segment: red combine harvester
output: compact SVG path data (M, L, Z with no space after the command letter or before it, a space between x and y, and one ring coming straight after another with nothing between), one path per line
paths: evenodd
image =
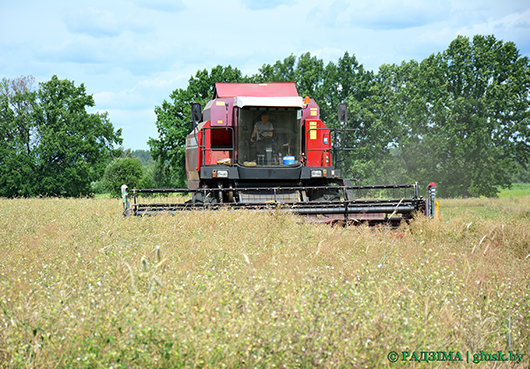
M402 221L408 221L416 212L421 211L429 215L435 198L429 193L428 200L418 197L418 184L361 186L352 184L353 179L343 178L333 162L338 150L352 150L333 144L347 133L354 133L354 129L329 129L319 118L319 107L313 99L299 97L294 83L217 83L213 97L202 111L200 104L192 103L192 118L193 130L186 138L186 168L188 184L188 189L132 189L133 196L132 213L138 216L149 215L154 213L199 210L215 210L220 208L262 210L276 209L295 213L315 221L347 224L367 222L371 225L385 223L395 226ZM192 193L191 199L181 203L139 203L141 193ZM381 198L380 193L395 189L401 194L392 198ZM341 104L339 111L339 121L346 122L345 104Z

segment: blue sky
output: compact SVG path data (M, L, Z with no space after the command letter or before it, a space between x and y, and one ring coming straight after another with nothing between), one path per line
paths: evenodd
M522 55L530 56L530 1L492 0L376 0L372 1L260 0L165 0L143 1L84 0L66 1L0 0L0 78L33 75L38 83L48 81L53 75L75 81L76 85L84 83L88 93L94 96L97 111L108 111L113 126L123 129L124 148L148 149L147 139L158 137L155 121L154 107L161 104L176 88L186 88L188 79L200 69L210 69L218 65L236 67L245 74L254 75L263 64L271 64L292 54L297 57L307 52L327 62L336 62L346 51L354 55L365 68L377 71L380 65L412 60L420 61L433 53L444 51L456 36L493 35L499 40L515 42Z

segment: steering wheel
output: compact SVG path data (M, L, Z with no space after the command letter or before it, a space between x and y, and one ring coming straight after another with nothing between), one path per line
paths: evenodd
M261 138L261 140L272 139L272 136L268 136L269 133L274 132L273 130L263 130L265 131L258 132L257 135L259 135ZM251 137L251 142L256 142L257 140ZM264 134L267 134L267 136L264 136Z
M272 138L272 134L270 137L269 134L270 133L274 132L272 131L274 130L266 130L259 132L259 136L260 135L262 139L271 138Z

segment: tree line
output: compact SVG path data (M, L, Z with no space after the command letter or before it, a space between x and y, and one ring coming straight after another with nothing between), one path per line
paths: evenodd
M451 42L446 50L429 56L424 60L382 65L377 73L365 69L354 56L347 52L335 62L326 63L307 52L298 57L291 55L272 64L264 64L255 75L247 76L231 66L200 70L189 79L187 88L174 90L156 109L158 137L149 139L150 154L155 161L143 166L131 152L117 147L122 144L121 129L114 128L106 113L88 113L86 109L95 105L93 97L87 94L84 86L54 76L34 89L34 77L3 78L0 85L0 197L63 196L87 196L97 191L112 191L119 196L118 184L126 183L131 187L154 188L185 187L185 137L190 132L191 101L204 103L212 97L216 82L295 82L300 95L313 97L320 106L321 118L330 128L357 128L355 137L346 138L347 144L356 146L356 150L338 157L336 161L344 172L352 173L362 184L419 183L424 186L434 180L438 185L438 194L445 197L496 196L499 188L508 188L514 178L527 179L530 154L530 64L512 42L504 42L492 36L476 36L471 39L460 36ZM337 105L344 102L348 105L348 120L342 127L337 118Z
M323 61L307 53L297 58L293 55L273 64L265 64L253 76L244 76L237 68L218 66L210 70L200 70L190 78L187 89L177 89L159 106L155 107L159 137L148 140L153 157L174 186L185 186L185 138L190 130L190 103L194 101L204 103L213 96L215 82L295 82L300 95L313 97L320 107L321 119L330 127L339 127L336 111L339 103L344 102L348 105L348 120L344 127L358 129L358 135L351 142L358 146L356 150L340 158L343 171L349 170L364 184L410 183L416 181L425 185L433 181L437 183L439 195L446 197L497 196L499 188L509 188L515 175L527 169L530 156L530 60L521 54L514 43L498 40L493 36L478 35L471 38L460 36L451 42L446 50L429 56L420 62L413 60L399 64L383 64L377 73L364 69L354 56L346 52L336 63Z

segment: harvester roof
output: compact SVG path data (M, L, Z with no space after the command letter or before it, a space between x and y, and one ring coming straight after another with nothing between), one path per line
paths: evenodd
M216 83L214 94L214 98L244 97L297 97L299 96L294 82L286 82L284 83L259 83L261 84L253 83Z
M298 94L295 84L290 81L285 83L263 83L259 84L251 83L216 83L214 95L214 100L218 98L234 98L234 105L240 107L248 106L263 107L291 107L302 108L303 100Z

